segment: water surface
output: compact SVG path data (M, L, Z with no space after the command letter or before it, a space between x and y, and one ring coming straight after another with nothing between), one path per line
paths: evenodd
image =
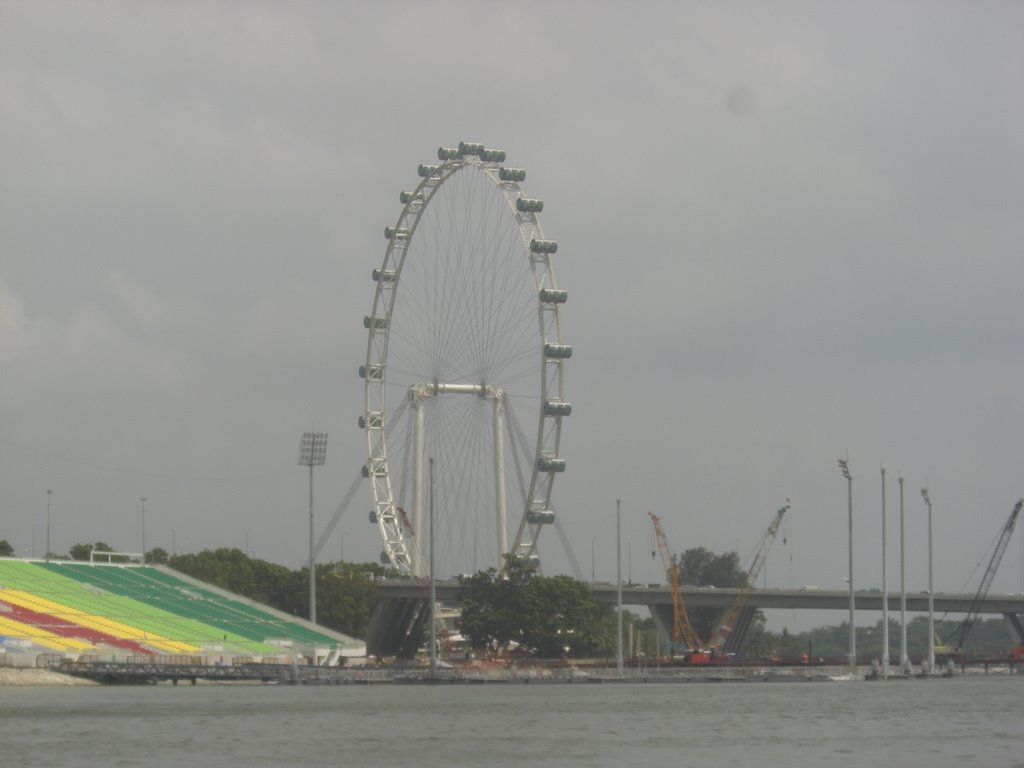
M140 687L0 688L0 752L3 766L158 767L282 766L454 767L463 766L723 767L858 766L1024 768L1024 674L945 680L843 683L802 682L642 684L289 686L169 685Z

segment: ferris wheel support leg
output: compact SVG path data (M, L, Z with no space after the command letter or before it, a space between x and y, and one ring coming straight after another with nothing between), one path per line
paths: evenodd
M421 548L418 545L422 519L423 479L424 455L424 399L415 393L414 398L414 441L412 496L412 508L413 546L410 553L412 575L419 577L423 575Z
M502 418L503 404L503 396L498 392L493 398L493 412L494 468L496 503L497 555L497 569L500 574L504 569L504 556L507 551L507 537L504 463L503 448L504 444Z

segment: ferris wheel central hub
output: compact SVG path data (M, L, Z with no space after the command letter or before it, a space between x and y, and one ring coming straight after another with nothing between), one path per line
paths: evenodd
M466 394L475 395L485 399L500 399L504 397L504 388L481 384L465 384L436 382L413 385L410 389L410 399L420 400L442 394Z

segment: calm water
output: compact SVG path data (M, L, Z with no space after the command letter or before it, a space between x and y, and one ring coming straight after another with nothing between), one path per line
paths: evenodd
M572 766L629 768L653 766L741 766L751 768L778 766L928 766L1024 767L1024 675L884 683L775 683L689 684L307 687L263 686L0 688L0 766L110 766L200 768L227 766L446 766Z

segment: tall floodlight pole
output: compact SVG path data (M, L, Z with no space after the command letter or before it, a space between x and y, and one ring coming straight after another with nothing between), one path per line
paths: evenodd
M620 500L616 499L617 549L617 598L618 616L617 639L617 671L620 678L624 676L623 645L622 584L621 551L621 517Z
M300 443L298 464L309 468L309 619L312 623L316 623L316 582L314 548L314 506L313 483L313 466L324 466L326 457L327 433L323 432L307 432L302 435Z
M146 497L140 497L141 505L142 540L142 556L141 560L143 566L146 562L145 526L145 503L147 499Z
M49 563L50 557L50 526L51 506L52 490L47 490L47 512L46 535L46 544L45 561Z
M856 657L856 646L854 616L855 607L854 586L853 541L852 477L848 465L848 461L840 459L838 463L842 473L848 484L848 521L849 601L849 667L851 676L857 673Z
M933 673L935 665L934 620L933 562L932 521L932 506L927 486L920 491L928 509L928 605L929 611L928 634L928 672Z
M887 574L887 561L886 536L887 532L885 483L886 471L883 465L881 469L882 513L882 565L883 619L882 640L883 644L882 661L882 670L883 678L887 678L889 674L890 657L889 650L888 597Z
M909 667L909 659L907 647L906 595L905 564L905 536L904 513L904 479L901 474L898 480L899 484L900 506L900 576L901 598L901 635L900 668L906 674Z

